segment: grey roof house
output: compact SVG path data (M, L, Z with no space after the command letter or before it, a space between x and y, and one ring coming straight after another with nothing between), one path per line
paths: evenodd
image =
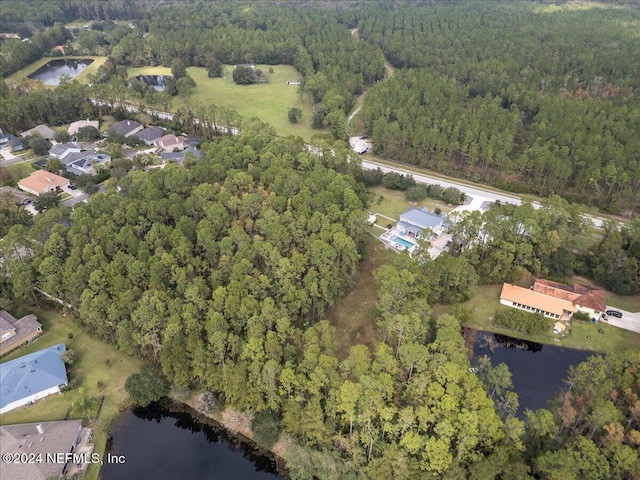
M3 355L29 342L42 333L42 326L35 315L31 314L24 316L18 320L5 310L0 310L0 355Z
M62 421L6 425L0 426L0 453L3 455L21 454L41 461L7 462L1 465L2 478L12 479L39 480L63 478L65 474L72 475L75 466L65 454L72 453L80 454L93 452L92 436L90 430L82 427L82 420L68 420Z
M16 151L23 150L24 146L18 138L11 134L7 134L3 133L2 129L0 129L0 150L8 149L12 151Z
M89 151L83 151L81 152L73 153L64 158L61 162L65 165L65 169L69 172L79 176L85 174L94 176L97 174L95 166L104 166L111 162L111 157L107 154Z
M75 135L78 131L81 128L89 126L99 129L99 121L92 121L88 120L84 120L78 121L71 123L68 129L68 135Z
M156 139L160 138L164 135L164 131L161 127L153 126L154 127L149 127L142 130L133 135L143 140L147 145L153 145Z
M51 129L51 128L44 124L40 124L35 127L20 134L21 138L25 138L29 136L39 135L47 140L52 140L55 135L55 131Z
M114 131L120 133L125 136L130 136L142 130L145 127L140 123L133 120L123 120L111 126L106 132Z
M8 186L3 186L5 187L0 187L0 193L7 193L11 194L14 198L17 204L22 205L27 205L32 203L32 198L20 191L12 187Z
M183 163L188 153L197 158L202 154L194 146L190 146L182 151L174 152L165 152L161 153L161 160L164 162Z
M0 414L4 413L43 398L49 395L60 392L61 387L65 386L68 382L65 365L62 356L66 349L63 343L15 359L4 363L0 365Z
M426 207L422 208L422 209L414 207L400 214L400 221L396 224L400 227L404 229L413 236L417 236L422 230L429 229L436 235L442 233L446 218L443 216L430 213Z
M57 144L52 147L49 151L49 155L60 160L64 160L67 156L73 153L77 153L81 152L81 148L78 145L70 143L66 143L62 144Z

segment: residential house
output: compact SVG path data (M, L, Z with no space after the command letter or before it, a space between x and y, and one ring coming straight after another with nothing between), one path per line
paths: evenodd
M397 228L405 234L409 236L416 237L421 234L426 230L432 232L427 237L440 235L444 230L446 218L442 215L437 215L430 213L429 209L425 207L421 209L414 207L400 214L400 220L397 224Z
M5 187L0 187L0 194L5 193L11 194L14 198L17 204L22 205L28 205L32 203L32 199L28 196L16 189L12 187L8 186L3 186Z
M0 414L4 413L59 392L68 382L66 369L62 356L66 350L65 345L63 343L11 360L0 365Z
M155 141L155 145L161 150L165 152L171 152L184 150L189 144L189 139L184 136L177 136L173 134L167 134L160 138Z
M604 291L577 285L570 286L542 279L536 279L533 286L529 289L505 283L500 296L500 303L505 305L534 313L541 313L546 317L564 321L568 321L577 310L597 317L606 310Z
M20 40L21 38L18 34L14 33L0 33L0 38L9 39L15 39Z
M49 151L49 155L54 158L58 159L62 161L68 156L73 153L77 153L81 152L81 148L77 144L69 143L65 143L63 144L57 144L53 146Z
M68 129L68 134L74 136L72 135L76 135L79 129L85 127L90 126L99 129L99 121L92 121L88 120L84 120L78 121L71 123Z
M144 141L148 145L154 145L155 141L163 136L165 130L160 127L155 126L149 127L142 130L133 135Z
M51 129L51 128L44 124L40 124L35 127L20 134L21 137L24 138L31 136L40 136L47 140L51 141L55 135L55 131Z
M110 163L111 159L109 155L92 151L82 151L77 153L73 153L69 155L62 161L67 171L79 176L85 174L93 176L97 175L96 167L103 167Z
M24 149L23 145L18 138L11 134L7 134L3 133L2 129L0 129L0 150L19 151Z
M1 356L25 344L30 342L42 333L42 326L38 321L36 316L32 314L27 315L19 319L17 319L4 310L0 310L0 356Z
M533 291L557 298L564 299L572 302L575 306L575 310L585 313L592 316L599 316L606 311L604 290L591 288L576 284L572 285L566 285L553 281L542 279L536 279L533 286Z
M12 479L42 480L63 478L65 475L70 476L76 473L76 464L66 454L73 453L79 456L85 454L88 461L94 449L92 442L92 433L90 429L82 427L82 420L65 420L63 421L6 425L0 426L0 453L3 457L21 454L26 458L41 459L33 462L3 462L1 469L3 478ZM82 465L86 469L87 463Z
M185 149L181 151L175 152L162 152L161 157L162 163L171 162L180 164L183 163L187 155L190 154L197 158L202 154L194 146L190 146Z
M41 194L54 191L55 192L59 191L64 187L68 187L70 183L68 179L44 170L36 170L29 175L29 176L18 181L18 186L20 189L32 194L39 196Z
M558 320L569 320L574 311L573 305L570 301L548 296L532 290L507 283L504 282L500 297L500 303L507 306L527 311L533 313L541 313L546 317Z
M111 126L106 132L116 132L120 133L124 136L127 137L135 134L144 129L144 125L139 122L132 120L123 120Z

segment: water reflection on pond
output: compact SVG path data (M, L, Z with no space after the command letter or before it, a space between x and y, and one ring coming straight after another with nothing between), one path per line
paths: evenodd
M488 332L478 331L476 335L476 340L473 346L474 356L486 355L490 357L494 367L503 361L512 373L513 389L518 395L519 401L518 415L521 416L525 408L533 410L546 407L548 401L561 391L565 386L564 380L568 374L570 366L579 364L587 359L593 352L566 348L525 341L506 336Z
M101 480L138 479L168 480L229 479L266 480L283 479L276 472L275 463L270 459L262 456L250 446L233 439L220 429L194 420L189 413L178 413L170 411L157 404L152 404L148 407L124 412L115 423L111 435L111 445L108 451L111 455L123 455L126 460L124 464L104 464L101 470Z
M89 65L95 60L91 59L76 59L70 60L59 59L50 61L28 77L30 78L42 81L46 85L51 85L56 86L60 84L60 77L63 75L68 75L73 79L78 75Z
M138 80L152 87L159 92L164 90L166 81L172 76L162 75L141 75L134 77Z

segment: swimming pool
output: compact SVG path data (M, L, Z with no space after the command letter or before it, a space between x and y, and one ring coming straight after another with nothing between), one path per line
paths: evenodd
M404 246L405 248L410 249L416 245L412 243L396 236L392 236L391 239L393 241Z

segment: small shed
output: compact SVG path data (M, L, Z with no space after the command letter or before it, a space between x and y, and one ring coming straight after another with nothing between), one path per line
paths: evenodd
M553 328L554 333L559 334L563 333L564 332L566 328L565 324L559 321L554 324L554 330Z

